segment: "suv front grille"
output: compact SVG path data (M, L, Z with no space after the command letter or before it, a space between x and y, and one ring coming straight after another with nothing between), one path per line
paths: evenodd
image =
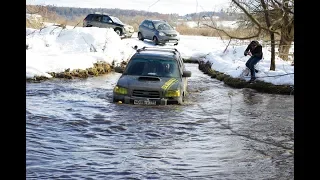
M160 92L158 91L154 91L138 90L133 90L132 96L140 97L155 98L160 98Z
M175 34L169 34L166 36L173 37L178 36Z

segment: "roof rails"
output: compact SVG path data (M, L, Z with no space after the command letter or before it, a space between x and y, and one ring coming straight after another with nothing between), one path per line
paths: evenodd
M180 53L179 52L176 48L172 48L168 47L164 48L160 47L162 48L156 47L148 47L144 46L143 48L137 50L137 52L148 50L159 51L164 51L176 53L176 52Z
M168 22L164 19L152 19L150 20L148 21L159 21Z
M108 13L100 12L94 12L94 14L109 15Z

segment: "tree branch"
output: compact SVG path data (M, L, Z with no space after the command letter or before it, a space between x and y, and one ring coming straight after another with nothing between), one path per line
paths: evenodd
M229 39L229 40L228 44L223 52L224 53L225 53L232 39Z
M262 27L260 23L245 9L241 4L240 6L240 3L235 0L232 0L232 2L233 2L247 15L249 19L253 22L259 27L261 28Z
M211 28L222 32L227 35L230 39L237 39L242 40L251 39L259 36L260 32L261 32L261 28L258 28L258 30L257 34L251 36L245 37L238 37L230 35L229 33L222 29L217 28L207 24L203 24L206 26Z
M234 2L248 17L251 21L259 27L259 34L261 30L261 29L272 32L273 33L280 35L280 33L276 31L270 29L262 26L260 22L249 13L240 3L235 0L232 0L232 2ZM253 36L256 37L258 36Z
M282 3L276 0L272 0L278 5L279 8L284 10L285 11L289 13L294 14L294 12L292 10ZM288 0L284 2L290 2ZM281 7L283 8L280 8Z

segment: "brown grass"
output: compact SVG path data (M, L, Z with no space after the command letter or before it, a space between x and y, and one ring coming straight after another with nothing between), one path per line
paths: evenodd
M28 28L39 29L43 27L43 23L39 21L28 19L26 19L26 27Z
M201 28L191 28L185 25L178 25L176 28L177 31L182 35L191 35L208 36L215 36L215 37L219 36L219 32L218 31L211 28L205 28L207 27Z
M192 28L187 26L188 25L181 24L183 25L178 25L176 29L181 35L188 35L203 36L220 37L224 39L229 39L229 38L224 32L216 30L216 29L209 27ZM224 28L225 31L229 34L233 36L240 37L245 37L250 36L252 35L252 31L247 30L237 29Z

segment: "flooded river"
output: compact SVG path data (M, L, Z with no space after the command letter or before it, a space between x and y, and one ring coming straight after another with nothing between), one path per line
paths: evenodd
M26 83L26 179L33 179L179 179L250 179L254 180L263 179L294 179L293 147L294 137L294 97L287 95L262 94L250 89L232 89L216 79L211 78L200 71L197 64L186 64L187 69L191 70L193 74L189 81L189 93L185 104L153 107L118 104L112 103L112 89L121 74L113 73L99 77L90 78L83 80L51 80L40 83Z

